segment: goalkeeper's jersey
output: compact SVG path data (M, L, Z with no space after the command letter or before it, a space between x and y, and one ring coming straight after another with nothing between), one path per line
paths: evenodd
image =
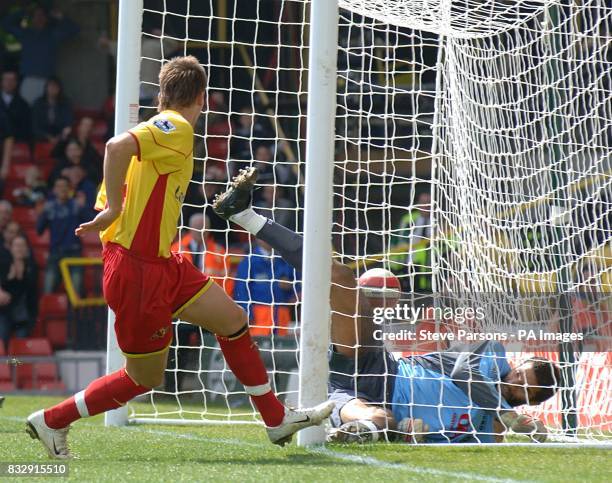
M171 243L175 237L181 208L193 170L193 139L194 133L191 124L175 111L165 110L146 122L141 123L128 131L138 143L138 154L131 159L126 178L123 211L114 223L100 234L102 241L116 243L140 256L169 258ZM103 183L96 201L96 209L103 210L106 204L106 194Z
M505 350L501 344L487 342L475 347L467 347L399 360L393 395L393 415L398 422L407 417L421 419L430 427L425 442L434 443L448 443L474 441L494 443L493 423L500 408L509 409L509 405L500 394L499 382L511 370L505 355Z

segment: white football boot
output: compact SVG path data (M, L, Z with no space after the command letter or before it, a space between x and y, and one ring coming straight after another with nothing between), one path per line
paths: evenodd
M67 441L67 436L70 426L60 429L53 429L48 427L44 418L44 409L33 413L27 418L26 431L32 439L38 439L43 445L51 458L60 459L68 459L72 457L69 451Z
M291 441L293 434L305 428L321 424L325 419L329 417L335 405L333 401L327 401L312 408L295 409L291 408L285 408L285 415L280 425L273 427L266 427L267 434L272 443L282 446Z

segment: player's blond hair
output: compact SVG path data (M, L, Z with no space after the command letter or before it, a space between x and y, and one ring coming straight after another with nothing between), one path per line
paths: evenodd
M159 78L160 91L158 97L158 110L161 111L171 108L182 108L191 106L196 100L199 95L204 91L207 80L205 70L194 56L185 56L183 57L176 57L172 59L163 66L160 71Z

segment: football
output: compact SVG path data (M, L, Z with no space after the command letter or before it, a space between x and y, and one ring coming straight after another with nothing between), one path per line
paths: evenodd
M361 275L358 280L358 285L365 296L376 298L381 298L398 299L401 291L401 287L399 279L390 271L383 268L374 268L368 270Z

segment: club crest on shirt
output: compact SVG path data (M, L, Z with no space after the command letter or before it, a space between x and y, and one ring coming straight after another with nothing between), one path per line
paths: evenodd
M166 119L158 119L153 122L155 126L163 132L167 134L175 130L176 130L176 128L172 122Z

